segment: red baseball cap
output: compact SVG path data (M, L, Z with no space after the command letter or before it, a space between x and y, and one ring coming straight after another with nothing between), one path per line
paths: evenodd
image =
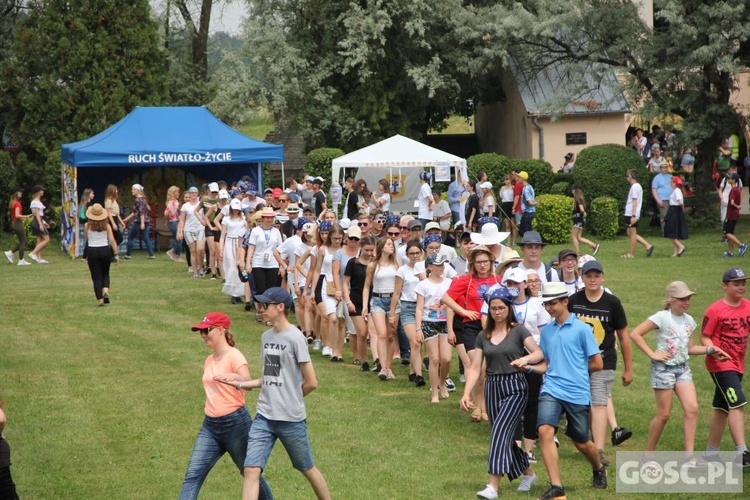
M277 187L273 189L272 196L274 198L279 198L283 191L282 189Z
M218 326L228 329L231 325L231 321L229 317L223 313L217 312L210 312L205 315L202 320L199 324L195 325L190 329L193 331L197 331L213 327Z

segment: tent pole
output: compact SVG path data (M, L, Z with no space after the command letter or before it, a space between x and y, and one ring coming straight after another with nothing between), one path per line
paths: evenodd
M282 183L282 188L283 190L286 186L285 181L285 174L284 163L282 160L281 165Z

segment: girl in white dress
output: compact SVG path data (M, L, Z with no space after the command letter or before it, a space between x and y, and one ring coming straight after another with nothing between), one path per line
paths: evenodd
M221 234L219 246L220 258L223 262L222 275L225 279L225 283L222 288L222 293L230 296L232 304L236 304L241 302L244 295L244 284L239 278L238 264L242 259L238 259L241 246L242 237L244 236L247 226L245 219L242 213L240 200L235 199L231 201L228 216L221 219Z

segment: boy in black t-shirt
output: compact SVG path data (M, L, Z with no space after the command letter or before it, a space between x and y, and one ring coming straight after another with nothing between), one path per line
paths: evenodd
M617 364L616 335L619 339L625 368L622 377L623 386L628 386L632 381L632 351L625 312L620 300L610 293L606 293L602 285L604 277L603 269L599 261L590 261L585 264L582 271L582 277L585 288L571 296L567 308L582 321L590 326L601 351L604 365L603 370L590 374L591 390L591 430L594 442L597 446L602 462L608 466L609 462L603 454L607 422L607 400L611 395L611 389Z

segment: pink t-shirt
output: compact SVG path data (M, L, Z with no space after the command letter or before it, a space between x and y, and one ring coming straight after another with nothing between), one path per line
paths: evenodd
M235 373L242 366L248 364L244 355L237 348L231 348L219 361L215 359L213 354L208 356L205 361L202 381L206 395L205 414L211 417L219 417L227 415L245 405L245 391L232 386L215 381L213 377L220 374Z
M706 356L705 362L707 369L710 373L725 371L736 371L744 375L745 359L748 342L748 331L750 327L750 301L743 298L738 306L731 306L721 299L714 303L706 310L702 326L702 333L710 337L714 345L720 348L732 357L728 361L719 361L711 356Z

